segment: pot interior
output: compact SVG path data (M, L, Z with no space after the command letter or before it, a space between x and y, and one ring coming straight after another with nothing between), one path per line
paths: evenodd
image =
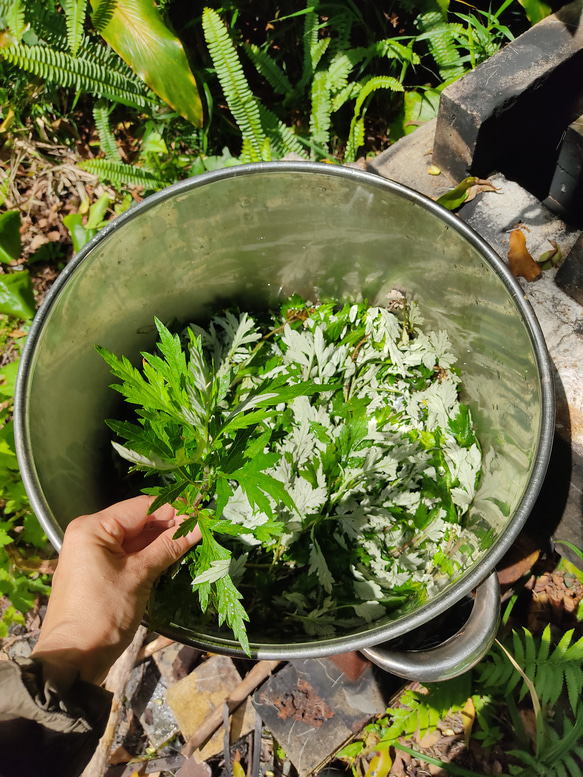
M307 163L273 163L236 168L200 176L152 196L105 228L69 265L40 309L28 340L17 389L16 424L19 456L25 484L37 515L56 548L69 521L79 514L93 512L126 495L133 488L123 476L124 464L115 460L104 418L119 417L122 410L108 367L94 350L95 343L139 362L139 352L151 349L155 341L154 319L205 322L215 310L232 303L250 311L268 308L294 292L312 300L321 296L380 304L394 287L419 303L428 327L447 330L458 358L466 401L472 410L483 452L484 471L467 530L467 541L476 549L470 565L416 612L402 611L347 638L319 641L317 653L335 652L389 638L437 614L474 587L503 554L528 515L542 481L550 449L553 403L547 358L539 329L518 287L494 253L455 216L407 188L359 171ZM185 623L174 623L168 629L184 641L214 646L225 652L238 652L231 638ZM308 637L298 635L297 650L304 650ZM255 647L265 642L261 634L253 636Z

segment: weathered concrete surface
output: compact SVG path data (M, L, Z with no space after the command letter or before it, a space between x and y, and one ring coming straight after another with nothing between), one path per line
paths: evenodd
M581 85L583 78L583 1L577 0L536 25L503 48L500 52L447 88L442 94L437 122L433 160L435 164L457 181L471 174L484 178L496 170L519 182L542 200L548 193L556 164L559 144L565 128L583 112Z
M557 429L564 438L571 441L574 449L580 456L583 451L583 308L555 284L556 270L547 270L535 281L530 283L521 278L518 280L540 323L556 373ZM493 246L502 259L507 260L510 231L522 223L528 250L535 259L551 248L549 241L554 240L559 244L564 256L568 254L578 237L579 231L571 228L547 210L537 199L514 182L506 180L501 174L488 179L497 187L498 192L485 192L480 198L461 209L460 216Z

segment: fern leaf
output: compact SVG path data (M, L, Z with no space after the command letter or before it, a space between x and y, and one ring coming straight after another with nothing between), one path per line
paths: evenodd
M172 181L168 181L150 172L134 166L126 164L120 161L118 162L99 159L94 159L80 163L80 167L103 180L110 181L113 185L118 187L129 186L144 186L150 189L160 189L168 185Z
M12 35L19 44L27 27L25 16L25 8L20 0L12 0L12 2L6 2L0 9L0 15L4 17L7 27Z
M569 773L570 777L581 777L582 774L581 769L572 756L570 754L565 756L563 762L565 766Z
M78 56L74 57L67 52L59 51L44 45L29 46L22 44L15 44L7 48L0 49L0 57L17 66L46 80L54 81L64 87L72 87L134 107L142 108L156 103L139 79L130 79L118 71L111 68L106 68L97 61Z
M318 18L314 11L310 8L305 15L304 20L304 30L303 37L304 47L303 66L302 75L297 87L297 91L301 93L311 81L314 73L315 68L313 62L313 53L318 41L318 31L319 27Z
M293 93L294 90L286 74L275 61L275 60L258 46L254 44L245 44L244 49L256 69L267 81L272 87L276 93L287 96Z
M326 71L320 71L315 74L312 82L311 95L310 134L312 140L315 144L324 148L328 148L329 140L329 133L331 122L331 106L330 93L328 87L328 75Z
M87 10L87 0L62 0L62 6L65 13L67 32L68 45L72 55L76 56L82 41L85 21Z
M120 162L120 156L115 137L110 127L109 120L109 111L105 100L98 100L94 106L93 111L93 115L101 147L109 161Z
M225 98L232 114L242 134L245 147L245 155L251 157L250 161L260 161L265 139L257 101L249 87L236 50L230 38L226 27L216 12L209 8L204 8L202 21L205 40Z
M404 91L404 87L397 79L387 76L377 76L370 79L363 84L356 102L350 129L345 156L345 162L355 162L357 151L364 143L364 117L366 110L364 107L366 101L373 93L379 89L388 89L392 91Z
M91 15L91 21L96 31L101 32L108 24L112 18L117 5L117 0L100 0L94 4L94 9Z
M565 681L569 700L572 710L575 711L581 697L581 693L583 689L583 671L580 662L567 664L565 668Z
M419 15L416 22L422 33L416 40L427 40L431 54L437 66L441 78L445 80L453 80L463 75L465 70L460 54L456 46L455 34L463 30L462 26L445 22L441 13L436 11Z
M551 635L550 624L547 624L541 636L540 640L539 654L538 652L537 661L542 664L548 657L550 649L551 639Z
M259 111L263 128L269 142L271 151L273 158L279 159L289 153L295 153L300 156L305 157L303 146L291 129L281 122L275 114L261 104L259 104Z

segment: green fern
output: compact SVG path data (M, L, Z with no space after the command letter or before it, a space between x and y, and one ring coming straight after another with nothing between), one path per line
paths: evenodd
M437 11L418 15L416 22L421 32L417 39L418 41L427 40L430 52L437 66L440 77L445 81L452 81L462 76L467 69L458 50L456 43L458 36L464 32L462 25L445 21L441 13Z
M551 638L550 626L547 626L542 634L538 648L532 635L525 629L523 635L513 632L513 650L515 658L529 679L533 682L542 707L555 705L564 687L566 687L569 701L573 711L577 708L583 687L583 637L571 645L573 630L566 633L552 652L550 652ZM504 687L508 693L519 684L521 678L502 653L492 650L489 655L489 660L481 666L480 683L487 687ZM520 686L519 698L523 698L528 689L524 680Z
M249 158L249 161L261 161L266 137L262 126L258 103L249 87L236 50L220 17L213 9L204 8L202 22L205 39L226 101L243 137L243 146L242 157Z
M582 769L575 759L583 760L583 702L575 710L575 722L570 721L566 716L563 720L563 730L561 734L550 726L546 728L546 737L543 748L534 755L524 750L511 750L510 754L524 762L525 767L510 767L512 775L516 777L534 777L538 775L542 777L583 777Z
M98 100L94 106L93 110L93 114L100 143L102 149L106 155L106 159L113 162L120 162L120 157L119 150L116 143L115 137L110 127L109 120L109 115L110 111L105 100Z
M93 26L97 32L103 31L112 18L117 4L117 0L100 0L94 4L93 11L91 15L91 19Z
M378 76L370 79L364 83L357 98L351 123L345 155L345 162L354 162L359 148L364 144L364 119L366 111L365 103L370 96L376 91L380 89L388 89L391 91L404 91L403 85L395 78L388 76Z
M76 56L84 36L84 28L87 10L87 0L62 0L62 6L65 13L67 32L68 45L72 55Z
M280 158L289 153L294 153L304 157L304 151L301 143L291 129L281 122L273 112L259 104L259 110L263 129L270 145L270 151L273 158Z
M25 8L20 0L5 0L0 7L0 17L4 17L7 28L16 41L20 43L27 26L25 16Z
M158 103L137 76L130 79L126 74L115 69L105 67L98 61L80 56L74 57L68 53L43 45L28 46L24 44L14 44L9 47L0 49L0 57L25 70L44 79L56 82L59 86L72 87L134 107L141 108Z
M316 146L327 147L329 140L329 134L331 123L332 106L331 102L327 71L319 71L315 73L312 82L311 95L310 136L312 141Z
M260 75L262 75L272 87L276 94L290 96L294 91L290 81L286 74L270 55L255 44L244 44L244 50Z
M143 186L149 189L159 190L172 183L153 173L134 166L126 164L120 161L112 161L101 159L94 159L80 163L80 167L103 180L108 181L116 187L134 186Z

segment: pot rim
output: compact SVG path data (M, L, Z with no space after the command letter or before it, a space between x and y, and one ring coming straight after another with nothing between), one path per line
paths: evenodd
M404 185L363 170L308 161L277 161L245 164L206 173L176 183L150 196L110 222L77 253L61 273L46 296L33 321L22 354L17 377L14 402L14 432L17 457L23 481L34 512L52 545L60 552L63 531L52 519L35 470L27 426L27 398L35 362L36 344L51 309L77 269L87 260L96 246L125 224L163 201L200 187L231 178L286 171L302 174L314 173L345 178L394 193L433 213L475 247L510 293L531 339L540 377L541 401L541 418L537 449L529 482L509 524L478 563L462 575L458 582L428 602L390 623L376 626L356 635L349 634L285 645L251 643L251 655L255 658L277 659L300 657L319 657L372 646L395 638L416 628L442 613L466 596L487 577L509 549L531 512L543 482L550 458L554 432L555 400L551 363L541 327L517 280L512 276L507 266L489 244L461 219L428 197ZM233 639L216 638L201 640L192 637L192 630L173 625L158 632L185 643L204 648L217 649L226 655L244 656L243 651Z

